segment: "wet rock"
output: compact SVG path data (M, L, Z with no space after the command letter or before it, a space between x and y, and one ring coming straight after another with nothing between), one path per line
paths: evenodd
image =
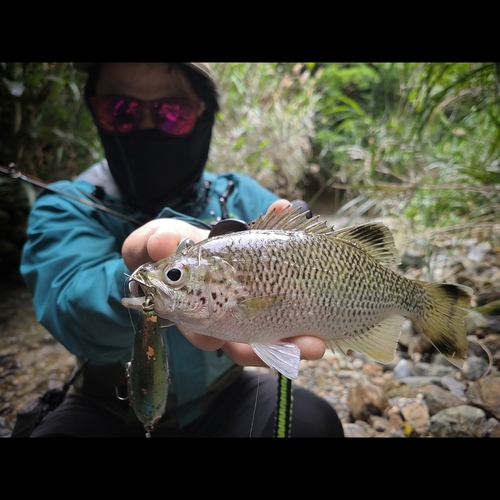
M487 424L487 433L488 437L495 438L500 438L500 421L494 418L489 418Z
M469 252L467 256L470 259L479 262L478 266L479 268L481 262L485 257L488 253L492 252L492 247L491 243L487 241L483 241L475 244ZM477 271L476 269L477 274L481 274Z
M404 383L398 381L397 385L392 385L386 384L384 387L384 394L389 401L392 398L414 398L418 396L419 387L413 387Z
M7 310L11 312L0 325L0 414L5 420L5 426L9 431L13 429L18 411L26 407L39 397L52 388L61 387L67 379L74 365L75 358L60 344L38 323L32 307L31 296L25 288L17 289L12 288L0 294L0 304Z
M430 384L435 384L440 385L442 378L435 376L413 376L409 377L405 377L398 380L403 384L413 387L421 387Z
M490 288L492 289L487 289L477 294L477 298L476 301L478 306L483 306L500 300L500 288ZM497 274L493 277L495 281L495 285L498 286L498 284L500 273L495 273ZM485 285L491 285L492 278L491 280L490 278L489 283L485 283Z
M475 356L468 356L464 363L462 369L462 373L465 379L473 381L479 379L485 375L486 375L489 367L489 363L484 358Z
M488 315L489 321L490 319L489 331L492 333L500 334L500 318L497 316ZM500 302L498 302L498 309L494 313L500 315Z
M397 364L393 370L393 376L395 379L399 379L407 377L411 377L412 375L410 368L410 364L407 360L403 359L401 359L398 364Z
M361 420L356 420L354 423L362 427L366 432L369 438L370 437L375 437L376 433L376 431L368 422Z
M430 424L430 417L428 408L423 398L392 398L390 401L391 409L387 412L390 414L399 413L402 417L408 428L405 432L409 433L414 433L417 435L424 435L428 432Z
M500 366L500 310L494 305L500 285L500 255L485 248L474 251L476 243L473 239L465 245L458 242L447 248L443 247L443 255L432 261L432 272L409 267L405 272L408 278L463 283L474 288L473 307L480 306L478 311L471 310L466 319L469 342L468 357L463 370L459 370L445 360L425 338L415 333L410 320L404 322L396 355L390 363L382 365L361 354L345 356L328 351L322 360L301 362L297 383L318 394L334 407L342 422L346 437L419 437L452 436L500 437L500 404L498 383ZM15 290L7 289L0 300L0 437L8 437L17 412L49 389L64 384L75 359L38 324L31 306L31 296L24 287ZM473 256L483 256L484 262L474 261L465 257L468 252ZM426 264L430 261L424 249L420 255L425 255Z
M370 382L364 381L360 381L355 384L349 393L348 402L352 417L355 421L358 420L367 421L370 415L381 415L387 406L388 402L383 393L381 387L375 385Z
M357 423L344 423L343 428L345 437L352 438L365 438L370 437L366 429L362 426Z
M467 386L465 382L458 380L454 377L445 377L447 376L441 378L440 382L441 386L445 388L451 392L451 393L460 398L465 398L465 393Z
M480 379L475 382L470 382L467 390L466 395L470 403L480 408L498 420L500 420L500 376L490 376L483 379Z
M398 340L399 345L407 350L408 350L408 347L411 342L413 337L414 337L415 333L413 329L412 322L409 320L405 320L403 323L402 330L400 336Z
M465 405L461 405L454 407L445 409L432 416L430 420L430 434L435 437L486 437L488 432L488 422L484 411L476 407Z
M396 351L395 355L392 361L381 365L383 369L384 372L392 372L402 359L407 359L407 358L406 354L400 351Z
M415 334L410 340L408 347L408 352L409 356L413 358L416 355L429 355L435 352L435 348L427 338L420 334Z
M484 315L474 310L470 310L466 316L464 322L466 331L468 335L472 334L478 330L484 328L488 328L490 324L490 320Z
M369 377L377 377L381 376L384 370L384 368L382 364L369 361L371 362L364 363L361 368L361 371Z
M416 376L427 377L438 377L449 376L454 374L458 370L448 362L444 365L436 361L433 363L419 362L415 363L411 369L412 374Z
M424 260L421 254L411 249L407 249L401 256L401 265L404 269L411 268L419 269L424 265Z
M460 397L447 390L435 385L427 385L419 388L419 393L422 395L431 416L445 409L455 406L466 404L467 402L466 397Z
M382 432L386 431L390 428L390 424L389 420L383 417L379 416L371 415L368 420L368 422L373 429L378 432Z
M500 335L496 334L490 334L484 337L480 342L480 346L483 350L480 356L487 358L489 363L498 370L500 370Z
M500 354L500 335L496 334L488 334L482 339L482 343L490 352L493 356Z
M6 424L5 418L1 417L0 418L0 438L6 438L10 437L12 433L11 429L8 428Z
M399 412L388 413L389 428L394 431L398 434L403 434L404 436L405 425L404 421Z
M490 282L492 285L492 287L499 289L499 290L496 291L500 291L500 274L500 270L496 270L491 276L490 278ZM499 296L498 298L500 298L500 293Z

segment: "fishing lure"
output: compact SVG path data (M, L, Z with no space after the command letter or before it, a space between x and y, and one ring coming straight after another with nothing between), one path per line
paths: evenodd
M153 294L147 294L137 325L131 359L126 368L128 395L132 407L138 419L143 425L146 432L146 437L151 437L151 433L165 412L169 383L169 377L168 360L163 336L160 328L159 319L154 310Z

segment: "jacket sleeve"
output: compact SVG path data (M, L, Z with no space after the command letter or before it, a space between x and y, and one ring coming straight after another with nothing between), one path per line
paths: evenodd
M121 247L126 236L136 228L132 223L66 197L45 191L39 196L32 209L28 224L27 241L24 247L20 269L26 283L33 296L33 301L38 320L53 336L71 352L88 359L97 364L124 362L129 359L137 313L122 306L120 300L125 294L126 278L123 273L130 273L121 257ZM78 194L72 183L64 181L57 184L58 188Z

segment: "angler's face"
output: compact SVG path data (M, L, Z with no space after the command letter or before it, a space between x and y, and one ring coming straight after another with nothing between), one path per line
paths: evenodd
M98 80L96 84L96 96L112 95L125 96L145 101L161 99L177 99L191 101L199 101L187 78L180 72L174 68L168 69L167 63L102 63ZM145 109L137 129L155 128L149 112ZM198 114L198 117L203 111L203 104Z

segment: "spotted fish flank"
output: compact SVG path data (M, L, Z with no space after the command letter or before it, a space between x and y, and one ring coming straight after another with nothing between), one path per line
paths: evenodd
M297 378L300 353L296 345L279 339L306 334L314 335L324 340L328 347L345 352L349 349L364 353L383 363L392 361L404 319L408 317L453 364L461 366L466 354L467 343L464 322L472 291L463 285L429 283L406 278L389 268L401 262L390 230L382 224L370 223L337 230L317 218L307 219L306 215L284 210L259 217L246 231L213 237L186 248L172 257L142 266L131 275L147 293L154 293L155 310L158 315L198 333L230 341L248 343L263 360L289 378ZM122 303L128 307L138 308L141 298L123 298Z

